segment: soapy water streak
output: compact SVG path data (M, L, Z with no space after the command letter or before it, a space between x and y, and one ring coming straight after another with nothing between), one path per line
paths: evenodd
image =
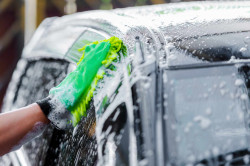
M120 88L119 87L119 92L115 98L105 111L97 120L96 135L98 147L98 165L115 165L115 162L113 158L113 154L117 148L115 144L113 144L115 141L115 133L112 133L108 135L106 146L106 154L103 155L103 146L105 142L105 132L107 132L108 131L103 132L102 130L104 127L105 122L121 103L125 103L127 113L128 117L129 133L129 165L137 165L137 153L136 138L134 128L134 122L133 107L131 89L130 77L128 72L127 70L127 66L125 62L125 59L123 59L122 62L117 65L117 71L114 75L121 75L124 77L118 77L114 76L114 78L118 80L111 80L114 82L118 82L122 81L122 84ZM112 89L117 88L115 87L111 87L106 89L104 93L110 93L106 91L113 91ZM95 105L99 105L98 101ZM103 91L103 89L100 90Z
M37 124L36 122L32 130L21 139L18 144L13 147L10 151L14 151L19 149L20 147L26 143L31 141L33 139L37 137L45 130L48 125L41 122L37 122Z

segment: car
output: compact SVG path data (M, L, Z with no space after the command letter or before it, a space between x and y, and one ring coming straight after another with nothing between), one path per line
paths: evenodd
M86 44L116 36L122 39L127 48L127 57L122 59L115 73L110 77L106 77L99 83L89 107L87 116L72 130L62 131L50 126L41 135L25 145L19 150L2 157L0 163L16 165L150 165L198 165L250 165L249 142L249 118L250 30L250 2L191 2L127 8L104 11L91 11L61 17L47 18L38 28L29 44L24 48L22 57L18 63L4 101L4 112L27 105L47 96L50 88L55 86L71 71L76 67L76 63L82 55L74 50Z

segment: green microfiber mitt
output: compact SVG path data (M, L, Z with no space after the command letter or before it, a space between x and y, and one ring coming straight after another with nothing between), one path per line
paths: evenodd
M119 51L126 57L126 48L123 44L122 40L116 37L112 37L109 39L94 42L85 46L78 50L83 52L82 56L77 64L77 68L66 77L58 86L51 89L50 91L50 95L57 97L59 100L65 107L69 111L70 111L73 116L73 126L76 126L83 116L86 116L86 111L89 105L89 103L93 96L93 92L95 91L98 81L103 78L106 73L107 69L115 70L115 65L111 62L116 62L122 57L119 57Z

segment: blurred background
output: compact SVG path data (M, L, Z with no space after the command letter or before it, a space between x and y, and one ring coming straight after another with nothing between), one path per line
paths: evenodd
M1 109L2 101L10 79L11 79L12 73L21 54L23 46L29 41L32 35L43 19L47 17L60 16L77 12L85 11L89 10L102 9L106 10L116 8L122 8L126 7L135 6L159 4L175 2L179 2L181 0L0 0L0 111Z

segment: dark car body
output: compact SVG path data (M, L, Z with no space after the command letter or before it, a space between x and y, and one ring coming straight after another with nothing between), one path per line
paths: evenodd
M198 3L182 3L119 9L108 11L96 11L79 13L59 18L48 18L40 26L29 43L24 49L22 58L19 62L14 74L5 99L3 111L7 111L27 105L48 95L49 89L57 85L68 73L74 69L81 55L74 51L77 46L75 41L81 41L85 44L115 36L121 38L127 47L128 55L118 67L118 71L110 78L106 77L96 92L88 110L88 114L74 130L64 131L57 130L51 126L47 128L41 136L23 146L19 151L3 156L1 162L5 161L17 165L153 165L249 165L249 87L250 27L250 2L200 2Z

